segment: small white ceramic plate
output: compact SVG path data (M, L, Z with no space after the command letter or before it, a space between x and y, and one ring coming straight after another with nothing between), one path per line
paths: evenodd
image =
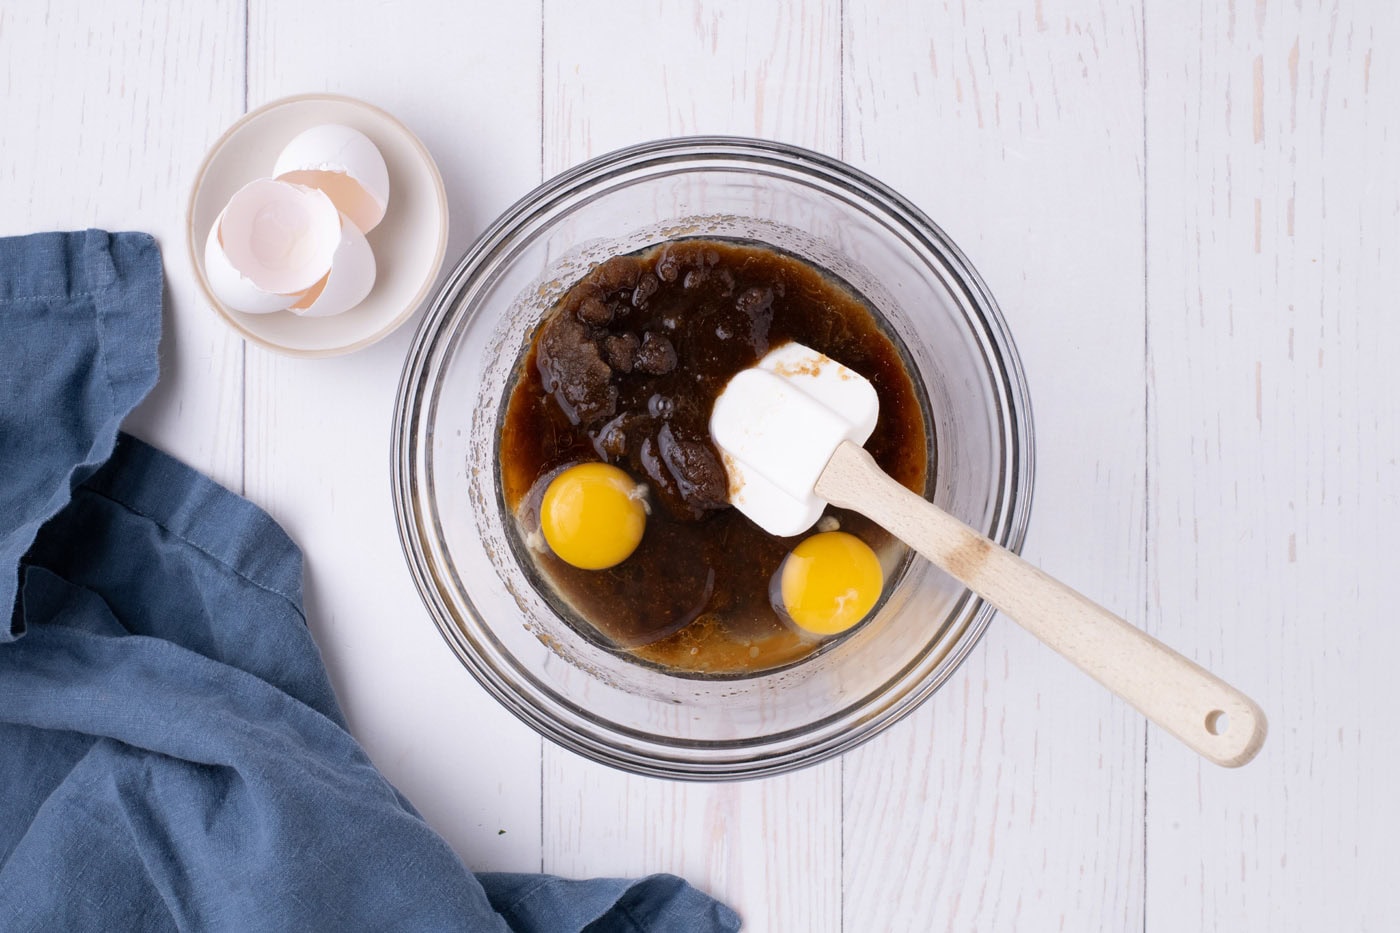
M447 201L440 174L429 153L412 132L387 112L356 99L330 95L302 95L274 101L245 115L214 144L194 180L187 216L187 247L199 284L212 308L246 339L276 352L303 357L333 356L361 349L383 338L408 319L427 296L444 259L448 227ZM287 311L249 315L223 306L214 295L204 269L204 243L220 211L237 190L254 179L270 176L278 154L294 136L312 126L330 123L347 125L364 133L380 149L389 171L390 197L385 217L367 236L376 258L377 276L373 289L363 303L338 316L308 318Z

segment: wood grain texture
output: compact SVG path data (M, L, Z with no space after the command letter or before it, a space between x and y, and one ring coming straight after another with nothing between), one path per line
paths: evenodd
M376 763L474 869L537 870L540 862L539 738L482 691L443 644L410 580L397 539L389 490L388 442L398 374L414 328L410 323L379 345L343 358L299 361L248 348L248 493L280 520L306 552L308 617L354 732ZM539 181L539 12L490 4L442 4L426 9L326 0L302 3L254 2L249 12L250 106L292 93L327 90L364 98L401 118L433 152L452 200L448 268L494 215Z
M207 146L243 111L242 10L192 1L160 4L73 2L4 4L0 9L0 235L92 227L150 232L159 239L165 265L165 294L160 383L126 423L126 427L237 490L242 484L242 343L200 302L185 252L184 216L187 195Z
M1197 657L1255 695L1271 718L1271 739L1256 763L1232 775L1205 768L1154 736L1150 744L1147 821L1149 930L1394 930L1393 886L1400 869L1393 839L1400 817L1393 787L1400 723L1391 670L1400 645L1391 617L1400 597L1391 541L1400 518L1400 369L1399 263L1400 230L1400 7L1387 3L1148 3L1148 193L1152 623L1160 636L1196 649Z
M549 176L583 160L626 145L669 136L714 133L760 136L838 154L840 109L839 86L840 17L838 0L811 0L803 3L679 2L660 0L629 5L625 15L604 0L544 0L545 32L544 62L545 168Z
M1118 3L1048 1L1034 4L868 3L849 5L845 44L847 157L913 199L964 249L1001 304L1024 360L1036 423L1037 477L1027 559L1134 622L1142 615L1144 475L1141 26L1135 8ZM888 734L845 757L845 929L850 930L1131 930L1143 923L1143 719L1007 621L996 619L983 643L938 695Z
M623 145L676 134L731 133L779 138L835 154L839 144L839 20L837 4L637 4L620 16L615 4L547 1L545 5L544 163L547 174ZM840 929L840 763L830 763L790 776L723 786L675 784L612 772L547 744L544 755L545 870L572 875L673 871L724 899L742 913L747 931L835 931Z

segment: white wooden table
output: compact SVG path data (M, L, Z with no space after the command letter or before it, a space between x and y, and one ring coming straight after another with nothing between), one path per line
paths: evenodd
M1400 930L1397 704L1400 485L1400 5L1388 0L1031 0L988 2L373 2L362 0L5 3L0 6L0 234L89 226L151 230L162 239L168 278L162 381L128 426L269 509L305 549L310 620L357 738L472 867L591 875L676 871L737 906L751 930ZM315 89L358 95L401 116L437 156L452 202L451 262L495 214L546 176L620 145L675 134L718 132L775 137L839 156L893 184L944 226L980 269L1006 313L1026 365L1036 416L1038 477L1028 556L1237 683L1269 712L1273 732L1259 760L1237 773L1204 764L1003 620L949 685L911 718L847 757L785 778L709 787L616 774L543 742L482 692L440 642L407 576L392 523L387 450L392 396L412 328L345 359L299 362L243 345L199 300L180 233L187 189L207 146L249 106Z

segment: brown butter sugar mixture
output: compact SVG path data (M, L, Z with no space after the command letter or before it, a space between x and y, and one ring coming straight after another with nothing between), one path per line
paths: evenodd
M755 364L771 348L793 340L822 352L871 380L879 396L881 417L866 447L885 471L912 490L924 492L928 465L924 417L900 354L863 301L815 267L775 249L742 242L696 239L669 242L597 265L563 296L536 331L510 394L501 435L502 494L526 538L538 538L538 505L548 478L574 463L600 460L619 466L649 488L650 515L640 546L625 562L601 572L577 569L544 550L528 549L557 609L589 635L659 665L688 672L732 675L783 666L811 653L820 643L781 620L770 603L770 583L783 558L801 538L777 538L764 532L727 503L727 476L707 431L713 402L734 374ZM842 526L882 553L897 546L885 532L857 513L829 509Z

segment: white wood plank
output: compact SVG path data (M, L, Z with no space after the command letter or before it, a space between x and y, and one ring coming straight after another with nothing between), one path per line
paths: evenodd
M840 36L838 0L807 0L801 3L698 2L687 4L666 0L630 5L625 14L604 0L545 0L544 74L545 166L547 175L622 146L670 136L727 133L774 139L837 154L840 112L837 90Z
M847 158L917 201L966 251L1001 304L1025 364L1035 417L1037 474L1027 558L1133 621L1142 622L1144 473L1141 26L1134 6L1086 0L1032 4L850 4L845 45ZM952 681L907 721L845 759L845 928L849 930L1127 930L1141 928L1143 904L1143 719L1006 620L997 618L984 642Z
M164 4L67 2L7 4L0 8L0 235L92 227L151 232L160 241L166 281L161 383L129 419L126 427L237 490L242 482L242 344L199 299L186 251L183 223L189 186L209 144L243 111L242 11L188 0Z
M350 356L328 360L294 360L248 349L248 491L282 521L307 552L307 600L311 624L354 732L377 764L474 869L538 870L540 863L540 740L483 692L447 649L428 618L406 570L393 522L387 446L398 374L414 327L411 323L380 344ZM439 164L452 203L448 269L490 218L539 181L539 9L483 3L398 6L322 0L296 4L253 2L250 12L250 106L292 93L326 90L358 96L397 114L423 140Z
M839 4L660 3L630 6L623 16L615 4L548 1L545 10L545 167L548 175L586 158L637 141L680 134L722 132L777 138L835 153L839 140ZM799 774L756 782L715 786L678 784L619 774L547 745L544 756L545 869L572 875L673 871L731 903L744 917L746 930L835 931L840 925L840 764L835 762Z
M1400 595L1391 542L1400 517L1400 369L1400 318L1395 311L1400 285L1400 64L1400 7L1387 3L1178 3L1148 2L1148 194L1152 614L1156 630L1252 692L1271 718L1271 736L1258 761L1237 774L1202 765L1154 735L1148 757L1148 928L1222 930L1392 930L1396 923L1393 889L1400 867L1393 838L1400 820L1393 775L1400 760L1400 710L1391 691L1400 636L1391 618Z
M827 763L790 775L756 781L699 785L625 775L547 744L544 757L545 871L570 876L634 876L671 871L726 902L740 913L746 931L840 931L840 879L841 825L840 762Z

